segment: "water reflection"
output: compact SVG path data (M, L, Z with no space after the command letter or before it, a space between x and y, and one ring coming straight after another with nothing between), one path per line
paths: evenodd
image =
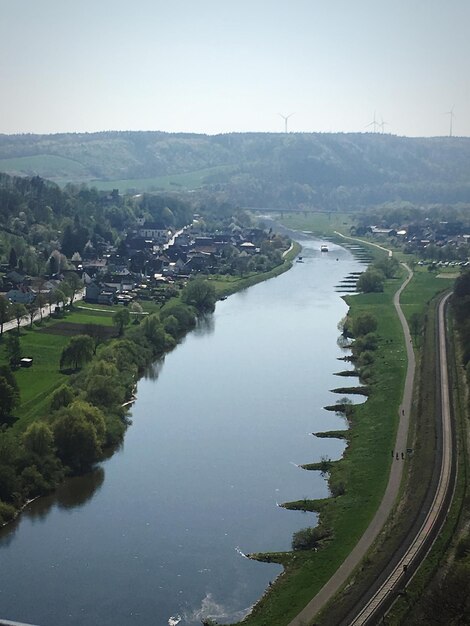
M27 505L20 516L15 520L0 530L0 547L6 547L11 543L20 525L22 518L28 518L32 523L45 522L48 515L54 505L63 510L81 507L90 501L93 496L98 492L103 484L105 475L104 469L101 466L96 468L91 472L83 476L75 477L68 479L58 488L54 494L38 498Z
M215 320L214 315L210 313L210 314L201 315L198 319L196 327L193 331L195 335L202 337L204 336L213 334L215 327Z
M147 367L145 371L144 378L155 382L158 378L162 370L164 364L165 358L163 355L162 357Z
M59 508L66 509L80 507L87 503L100 489L104 481L105 473L103 467L100 466L88 474L68 480L56 493L56 501Z

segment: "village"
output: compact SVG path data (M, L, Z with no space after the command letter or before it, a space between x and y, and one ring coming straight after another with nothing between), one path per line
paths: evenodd
M223 229L208 233L196 214L192 223L181 229L162 228L160 224L139 220L135 228L125 233L117 246L104 245L98 250L89 241L80 254L77 250L68 260L56 250L51 256L47 267L58 270L44 276L35 277L29 276L19 267L2 266L3 273L3 288L1 293L10 303L24 305L27 310L48 304L59 308L80 295L86 302L103 305L122 304L126 306L136 301L152 301L161 305L178 293L192 275L234 275L243 276L251 272L269 271L282 261L281 252L288 247L287 239L255 227L243 228L234 223Z

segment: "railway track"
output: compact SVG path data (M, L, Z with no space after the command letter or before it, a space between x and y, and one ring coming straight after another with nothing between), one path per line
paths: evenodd
M377 622L392 605L397 596L406 586L432 546L446 518L452 499L455 482L456 465L455 461L453 429L449 389L445 321L445 310L450 293L439 302L438 313L438 327L437 336L440 401L440 442L437 461L440 465L440 470L434 495L430 506L418 531L408 544L402 555L384 581L355 617L349 622L350 626L368 626Z

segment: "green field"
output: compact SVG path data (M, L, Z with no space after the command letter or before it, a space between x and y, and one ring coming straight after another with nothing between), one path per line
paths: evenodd
M137 192L169 190L190 190L199 188L205 184L208 177L221 177L223 178L234 170L234 166L218 166L181 174L159 176L148 178L112 180L89 180L88 184L100 190L111 190L116 188L122 193L133 191Z
M354 223L354 213L323 212L295 213L290 214L287 210L283 215L280 221L289 228L302 231L309 231L319 236L334 236L334 231L339 231L346 235L349 235L349 229Z
M65 179L66 182L73 180L85 180L87 177L87 169L80 163L72 159L53 155L36 155L5 159L0 159L0 171L15 175L25 175L32 176L36 175L54 180Z
M67 314L65 318L44 320L40 326L34 325L32 329L24 326L21 330L20 340L22 357L33 357L33 366L29 368L21 368L16 371L16 378L19 386L21 403L14 413L18 419L14 425L14 430L23 430L34 420L47 414L49 396L55 389L67 379L67 375L61 372L59 367L60 357L63 349L69 342L71 336L51 333L55 326L65 322L69 324L90 324L112 326L112 316L84 310L75 310ZM0 361L6 363L5 340L0 345Z

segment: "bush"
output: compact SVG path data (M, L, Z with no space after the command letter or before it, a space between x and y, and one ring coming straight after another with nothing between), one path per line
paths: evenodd
M0 502L0 526L5 524L14 519L15 515L16 515L16 511L14 507L1 501Z
M377 330L377 321L375 317L369 313L363 313L358 316L353 320L352 329L353 336L356 337L364 336Z
M304 528L294 533L292 541L292 550L306 550L318 548L319 543L330 535L330 532L320 526L312 528Z

